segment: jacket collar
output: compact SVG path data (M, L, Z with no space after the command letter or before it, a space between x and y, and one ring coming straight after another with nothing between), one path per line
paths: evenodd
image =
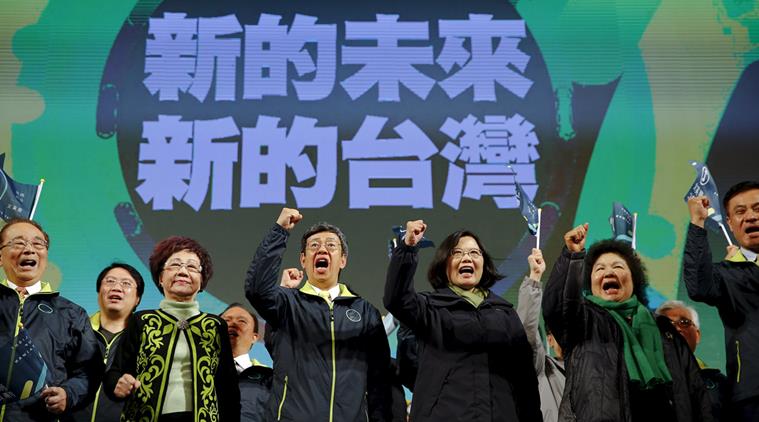
M737 253L728 259L728 261L735 262L756 262L757 254L751 251L741 247Z
M430 299L438 306L457 306L464 303L471 308L471 304L451 290L448 286L436 289L429 294ZM488 294L480 305L479 309L485 306L499 306L514 307L511 303L497 295L488 289Z
M310 283L306 282L299 290L299 291L308 295L319 297L316 291ZM358 297L351 292L345 284L338 283L340 290L338 297Z
M58 294L59 292L53 290L51 284L45 281L41 281L41 286L40 291L34 294ZM0 281L0 285L9 290L16 292L9 286L9 282L7 278Z
M90 322L93 330L97 332L100 328L100 311L95 312L90 318Z

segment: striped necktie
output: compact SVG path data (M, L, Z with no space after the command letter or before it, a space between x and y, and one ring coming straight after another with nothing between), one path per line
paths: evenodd
M17 286L15 290L17 291L22 302L28 296L28 292L26 288L21 286Z

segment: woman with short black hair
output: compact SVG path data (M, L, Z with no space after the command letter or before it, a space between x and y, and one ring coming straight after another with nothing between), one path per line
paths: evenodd
M512 305L488 289L501 277L496 270L492 259L474 233L465 230L454 232L442 242L428 271L428 280L435 290L418 294L413 288L413 278L418 262L418 244L427 228L422 220L407 222L405 239L393 251L388 271L384 300L385 307L397 318L411 329L417 338L419 359L411 411L411 421L542 421L535 371L532 360L532 351L521 323Z

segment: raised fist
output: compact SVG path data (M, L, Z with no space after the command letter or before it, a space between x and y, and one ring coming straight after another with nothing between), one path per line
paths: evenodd
M289 231L299 222L304 218L297 209L283 208L279 216L276 221L280 226Z
M406 232L404 238L404 242L409 246L413 246L417 244L422 239L427 228L427 225L421 220L416 220L414 221L408 221L406 224Z
M699 196L688 199L687 203L689 210L691 218L691 223L695 225L703 228L705 223L706 218L709 216L710 200L705 196Z
M280 284L281 287L290 288L297 288L300 284L303 279L304 275L302 271L296 268L288 268L283 271Z
M530 278L536 281L540 281L543 273L545 272L546 266L541 250L536 248L532 248L532 252L528 257L528 262L530 270Z
M582 251L585 247L585 243L587 238L587 234L589 227L589 223L584 223L574 228L568 232L564 236L565 244L570 252L578 252Z

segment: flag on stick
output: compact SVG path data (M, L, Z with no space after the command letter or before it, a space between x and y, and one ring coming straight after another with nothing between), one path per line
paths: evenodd
M43 389L48 371L47 366L40 353L24 328L20 328L18 334L7 343L0 348L0 381L5 388L4 394L0 402L5 403L25 399Z
M634 246L635 232L635 219L632 213L620 202L614 201L612 208L612 213L609 219L612 229L614 239L629 242Z
M34 185L17 182L10 177L2 168L2 164L5 158L5 153L0 156L0 218L5 221L15 218L32 218L44 180L41 180L40 185Z
M520 184L515 179L516 192L516 196L519 203L520 212L527 223L528 229L530 233L536 236L536 248L540 248L540 231L541 209L537 208L526 193Z
M691 198L698 196L706 196L709 201L708 216L707 221L710 220L718 225L730 245L733 244L724 225L718 190L715 182L708 168L705 164L694 161L689 162L696 170L697 175L695 180L686 194L684 198L686 203Z

